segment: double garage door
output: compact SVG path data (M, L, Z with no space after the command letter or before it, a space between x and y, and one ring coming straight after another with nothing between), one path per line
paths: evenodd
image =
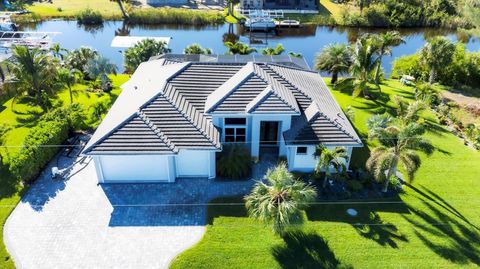
M172 182L178 177L212 177L211 156L212 153L208 151L185 151L181 150L177 155L127 155L105 156L99 156L95 158L95 162L100 182L168 182Z

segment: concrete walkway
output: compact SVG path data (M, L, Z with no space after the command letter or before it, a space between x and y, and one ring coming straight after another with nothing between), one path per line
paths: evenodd
M205 205L212 197L244 194L250 190L254 181L234 182L219 182L197 179L185 179L173 184L163 184L97 185L95 170L92 163L77 164L73 172L78 171L74 176L67 180L52 180L48 169L31 188L9 217L4 228L4 241L18 268L166 268L174 257L200 240L205 232ZM59 164L64 167L68 166L68 161Z

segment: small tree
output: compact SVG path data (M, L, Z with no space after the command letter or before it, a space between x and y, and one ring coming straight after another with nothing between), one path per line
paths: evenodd
M269 47L262 50L262 54L265 55L279 55L283 53L284 52L284 48L283 48L282 44L278 44L275 48L271 48Z
M446 67L452 60L455 50L455 45L448 39L444 37L436 37L429 40L420 50L420 61L424 64L429 67L429 84L435 83L437 74L439 69Z
M208 48L203 48L198 44L195 43L188 46L184 49L184 53L187 54L199 54L208 55L212 54L212 50Z
M224 43L225 45L228 49L229 54L234 54L247 55L257 51L256 49L252 48L245 44L240 42L237 42L233 43L228 41Z
M332 175L332 167L336 173L345 173L347 168L345 163L347 162L349 158L347 152L346 148L342 147L336 147L332 150L330 150L326 147L322 145L317 145L314 155L318 158L318 162L315 171L316 173L325 172L325 178L323 184L324 189L327 185L328 179L330 179Z
M88 75L86 69L87 63L98 56L98 52L95 50L91 48L87 47L81 47L73 50L68 53L65 59L65 63L68 67L70 69L74 69L78 70L82 72L84 76L84 80L88 78Z
M157 41L152 39L146 39L139 42L134 46L126 50L124 54L125 60L124 65L127 73L133 73L142 62L148 61L151 57L162 54L167 53L171 51L167 46L165 42L161 41Z
M59 84L65 87L69 90L70 104L73 104L73 96L72 87L77 83L81 73L80 71L75 69L71 70L66 68L60 68L58 72L57 80Z
M375 39L377 43L377 47L378 49L377 53L379 57L375 72L374 79L375 84L378 85L380 80L381 63L382 63L383 56L392 54L392 48L400 45L406 42L405 41L398 31L389 31L379 35L375 35Z
M288 172L286 164L282 163L275 168L268 171L265 177L267 182L257 182L249 195L245 196L246 206L250 217L257 219L267 224L273 224L273 231L277 234L281 235L285 233L286 228L292 225L301 225L304 221L304 216L303 211L309 203L315 200L316 195L316 191L313 187L295 179L292 174Z
M68 53L68 50L64 48L61 47L59 43L56 43L52 45L49 50L53 55L55 57L63 61L65 56L65 53Z
M321 52L316 56L315 61L315 68L318 70L331 73L331 83L334 84L337 82L338 76L340 74L348 73L350 67L352 63L352 55L351 50L346 44L334 43L336 44L331 44L323 48Z

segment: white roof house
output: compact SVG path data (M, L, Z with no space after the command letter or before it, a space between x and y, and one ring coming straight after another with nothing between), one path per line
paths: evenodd
M161 181L172 182L179 177L215 177L215 153L222 150L222 143L245 143L250 149L252 157L261 157L265 148L287 158L290 170L311 171L315 168L316 160L313 154L316 145L322 144L328 147L345 146L351 155L352 148L363 146L357 134L318 73L299 66L291 62L234 62L210 61L185 61L177 56L165 55L141 64L128 82L123 85L123 91L84 149L83 154L93 156L100 182L140 182Z

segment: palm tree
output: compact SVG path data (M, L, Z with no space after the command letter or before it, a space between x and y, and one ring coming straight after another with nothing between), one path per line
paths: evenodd
M28 94L35 97L37 104L41 106L43 109L48 110L48 103L45 98L47 94L52 94L54 89L52 81L56 75L57 71L56 61L38 48L30 49L24 46L15 46L12 51L12 58L7 62L15 81L11 84L19 94L27 93Z
M385 128L380 128L373 133L372 137L379 139L380 146L374 148L371 153L366 165L367 169L372 172L376 180L383 183L383 193L388 190L389 179L396 174L400 162L407 173L409 181L413 180L414 173L417 171L421 164L420 157L415 150L421 150L427 153L431 153L433 148L429 142L422 138L425 129L420 125L416 123L411 123L403 126L398 126L392 125Z
M95 50L91 48L87 47L81 47L73 50L68 53L65 60L65 64L71 69L74 69L79 70L84 74L84 78L87 79L88 75L86 71L86 66L88 62L98 56L98 52Z
M73 104L73 97L72 86L74 86L78 81L78 79L81 73L80 71L75 69L71 70L67 68L60 68L58 71L57 81L64 87L66 87L69 91L70 103Z
M350 72L352 77L343 79L340 83L337 83L337 86L341 88L353 88L352 97L358 97L361 93L364 96L368 96L368 84L371 80L371 75L378 63L379 59L376 55L377 48L375 43L370 35L366 34L359 38L356 42L352 55L353 61L350 67Z
M229 54L234 54L247 55L257 51L256 49L252 48L245 44L240 42L237 42L233 43L228 41L224 43L227 48L228 48Z
M56 43L52 45L49 50L53 55L55 57L61 60L62 62L64 59L64 52L68 52L68 50L64 48L61 47L59 43Z
M292 225L301 225L304 221L303 209L305 209L307 204L315 200L316 195L316 191L313 187L295 179L292 174L288 172L286 164L282 163L273 169L268 170L266 177L266 182L257 182L249 195L245 196L246 206L250 217L260 220L267 224L273 223L273 231L280 235L284 234L286 228Z
M188 46L184 49L184 54L201 54L208 55L212 54L212 50L208 48L203 48L198 44L195 43Z
M322 145L317 145L314 155L318 158L318 162L315 169L316 174L325 171L325 178L323 184L324 189L327 185L328 180L332 174L331 168L333 168L336 173L341 173L346 172L346 163L349 158L345 147L336 147L332 150L330 150L326 147Z
M323 48L321 52L316 56L315 61L315 68L318 70L331 73L332 74L331 83L334 84L337 82L338 76L340 74L347 73L352 63L352 56L351 49L347 45L339 43L334 43L336 44L331 44Z
M139 42L134 46L127 49L124 54L124 64L126 72L130 73L134 72L139 65L143 62L148 61L151 57L162 54L167 53L171 51L167 46L165 42L161 41L157 41L153 39L146 39Z
M405 43L405 41L398 31L389 31L378 35L374 35L377 43L378 51L377 51L379 59L377 65L375 72L374 79L376 85L378 86L382 59L384 55L392 55L392 48L400 45L401 44Z
M298 58L300 58L304 56L300 53L298 53L291 51L288 53L291 57Z
M124 2L128 3L130 1L128 0L111 0L109 1L114 1L118 4L121 11L124 19L128 19L129 18L129 14L128 13L124 7L122 2Z
M279 55L283 53L284 52L284 48L283 48L282 44L278 44L275 48L271 48L269 47L262 50L262 54L265 55Z
M229 16L230 15L236 18L236 17L233 11L234 6L240 3L240 0L227 0L226 2L227 2L228 11L227 11Z
M436 37L429 40L420 50L420 61L430 69L429 80L430 85L435 82L438 70L448 65L452 60L455 50L455 45L448 39L444 37Z
M398 96L394 96L394 102L397 107L397 117L401 120L402 120L404 124L408 124L412 122L417 122L420 117L420 112L421 112L427 108L427 103L423 100L417 100L413 102L409 103L403 98Z
M108 77L109 74L115 74L116 76L116 72L117 68L116 65L110 62L110 60L102 56L98 56L93 59L89 60L86 67L86 71L89 77L94 81L100 78L100 80L102 85L102 89L103 89L107 86L110 81Z

